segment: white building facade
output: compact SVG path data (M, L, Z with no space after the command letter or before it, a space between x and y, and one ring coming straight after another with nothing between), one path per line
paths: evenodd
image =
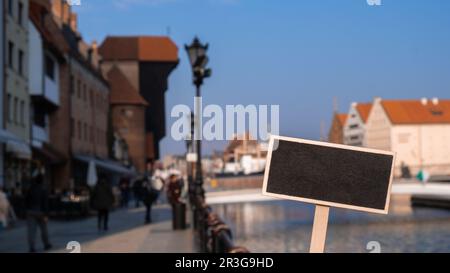
M395 174L397 177L401 175L401 166L404 165L410 169L412 175L416 175L421 169L427 172L431 175L450 175L450 100L441 100L435 99L431 100L403 101L384 101L380 99L376 99L374 103L367 122L366 131L367 147L397 152L397 158L395 164Z
M344 144L347 145L358 146L363 147L361 146L366 146L365 134L367 118L369 112L371 108L372 103L364 104L352 103L347 118L346 122L343 129L344 137Z

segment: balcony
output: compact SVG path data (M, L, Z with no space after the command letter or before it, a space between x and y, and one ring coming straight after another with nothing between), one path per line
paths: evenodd
M56 82L47 76L45 76L44 85L44 97L49 101L54 104L54 105L59 106L60 103L59 98L59 90L57 82Z
M49 141L49 136L47 131L46 128L33 124L32 129L32 143L34 147L42 147L43 143L48 143Z

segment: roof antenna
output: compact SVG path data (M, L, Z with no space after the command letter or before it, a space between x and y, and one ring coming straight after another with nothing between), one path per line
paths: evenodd
M333 97L333 111L334 113L338 113L338 101L337 97Z

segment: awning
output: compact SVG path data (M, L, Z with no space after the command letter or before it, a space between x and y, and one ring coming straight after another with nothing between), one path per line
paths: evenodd
M16 136L12 133L3 129L0 129L0 142L6 144L6 152L14 154L17 158L28 160L31 159L32 152L31 151L30 145Z
M136 175L136 172L133 170L128 168L117 162L110 160L103 159L99 159L94 157L81 155L77 155L76 154L75 159L82 161L88 164L90 164L91 161L94 162L97 167L103 169L119 174L128 175Z
M67 158L61 153L51 146L45 143L40 148L38 147L33 147L32 149L34 154L40 157L41 158L46 160L46 163L53 165L60 164L66 162Z

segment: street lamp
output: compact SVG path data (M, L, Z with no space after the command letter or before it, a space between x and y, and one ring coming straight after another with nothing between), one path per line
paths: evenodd
M208 48L208 44L202 45L199 40L196 36L191 44L192 45L185 45L186 50L189 58L192 69L193 75L193 82L196 87L196 96L197 98L201 97L201 92L200 88L203 83L203 80L211 76L211 69L205 67L207 66L209 60L206 54ZM197 154L196 171L195 180L195 191L196 195L204 198L203 179L202 169L201 146L201 141L198 136L198 139L196 140ZM196 134L194 135L200 136L200 123L201 116L200 111L200 106L201 105L197 104L196 114Z

